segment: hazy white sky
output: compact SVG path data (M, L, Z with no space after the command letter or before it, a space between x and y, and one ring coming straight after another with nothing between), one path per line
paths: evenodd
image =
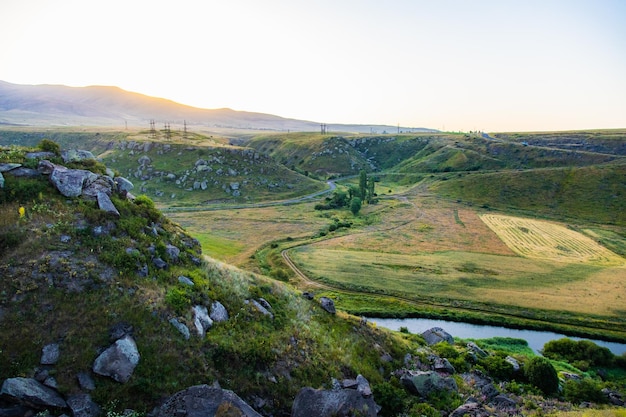
M0 0L0 80L22 84L115 85L125 89L204 108L224 107L329 123L374 123L453 130L520 131L626 127L626 0L219 0Z

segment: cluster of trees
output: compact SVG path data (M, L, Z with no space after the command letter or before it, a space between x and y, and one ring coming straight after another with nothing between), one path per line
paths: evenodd
M359 186L350 186L347 192L340 190L335 191L331 197L327 197L324 203L320 203L315 206L315 210L322 210L339 209L344 207L348 207L354 215L358 214L364 202L368 204L375 203L376 199L375 186L375 179L372 177L368 177L367 173L363 170L361 170L359 176Z

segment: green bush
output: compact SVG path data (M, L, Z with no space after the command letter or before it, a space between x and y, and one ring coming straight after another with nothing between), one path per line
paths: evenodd
M59 144L49 139L43 139L38 143L38 148L46 152L51 152L55 154L56 156L60 156L61 154L61 149Z
M190 295L187 290L179 287L173 287L166 292L165 299L166 304L179 314L183 314L191 305L191 299Z
M537 387L546 395L550 395L557 392L559 385L559 381L557 373L554 367L547 358L537 356L532 358L526 363L524 368L526 377L529 383Z
M484 368L488 373L492 377L497 380L506 381L511 380L514 376L514 370L513 365L505 360L505 357L499 354L494 355L483 358L478 361L478 364Z
M586 370L590 367L612 366L614 362L614 356L608 348L599 346L592 342L587 340L574 341L568 338L562 338L562 339L550 341L545 344L542 352L545 357L555 360L559 360L566 361L578 367L582 370Z
M400 415L404 411L405 405L408 395L404 389L391 382L384 382L373 386L373 393L376 400L376 403L382 407L379 415L384 417L388 416L389 417Z
M581 380L569 380L564 383L563 390L563 394L566 400L575 403L586 401L598 403L603 403L607 402L607 398L601 391L603 387L601 383L590 378L585 378Z

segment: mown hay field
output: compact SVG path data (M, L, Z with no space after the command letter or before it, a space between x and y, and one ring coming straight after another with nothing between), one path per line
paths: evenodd
M484 214L479 217L504 241L509 248L521 256L528 258L547 259L562 262L591 263L600 265L615 266L623 265L626 261L625 259L602 246L592 239L576 231L556 223L531 219L495 214Z

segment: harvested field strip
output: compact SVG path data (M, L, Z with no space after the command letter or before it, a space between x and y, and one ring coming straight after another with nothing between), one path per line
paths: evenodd
M493 230L511 250L523 257L530 258L553 260L561 262L588 263L611 266L622 265L626 263L625 259L605 248L592 239L578 232L558 224L545 221L492 214L485 214L480 216L485 224Z

